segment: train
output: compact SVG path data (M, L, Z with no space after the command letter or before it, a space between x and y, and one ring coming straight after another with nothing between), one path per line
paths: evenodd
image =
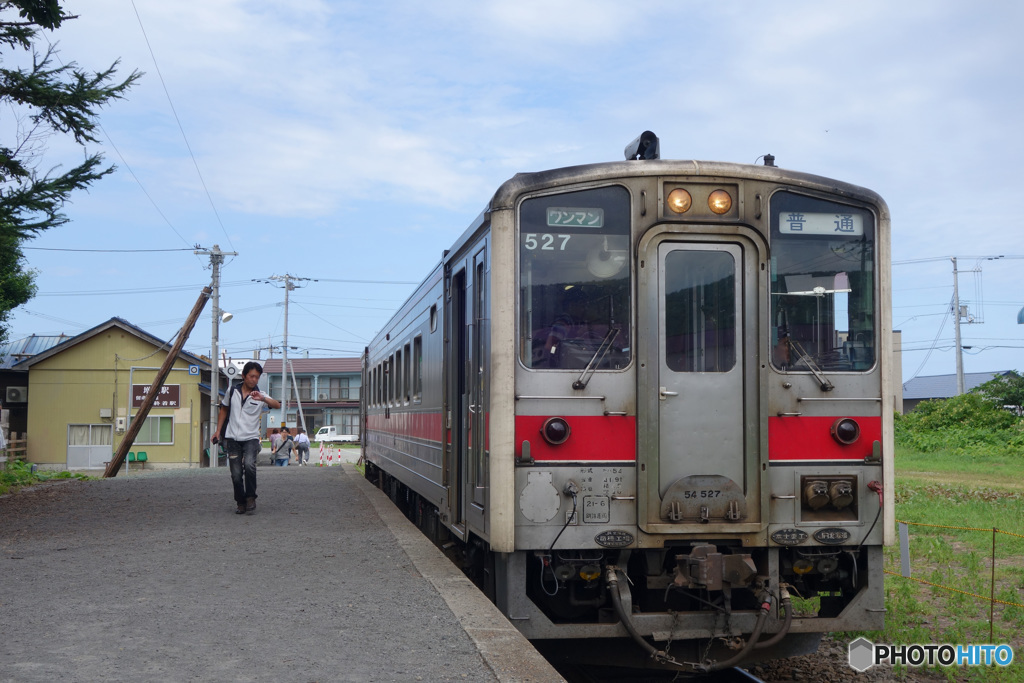
M537 643L573 642L594 660L704 673L762 659L813 652L825 632L884 628L883 547L893 542L893 379L889 209L879 194L853 184L782 168L767 154L753 164L661 159L659 137L647 130L626 148L624 160L517 174L503 184L364 351L361 405L365 475L450 555L526 637Z

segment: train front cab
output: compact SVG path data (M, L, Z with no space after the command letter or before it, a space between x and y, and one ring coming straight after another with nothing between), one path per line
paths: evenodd
M587 186L567 189L551 176L535 178L540 190L507 203L517 211L491 214L496 226L514 220L516 290L514 387L514 551L496 554L496 601L513 623L532 639L632 637L657 659L674 662L793 654L813 649L822 631L881 628L884 613L880 548L887 528L882 492L891 490L890 324L887 298L888 216L884 203L870 192L836 183L767 169L722 164L700 176L672 174L594 179ZM810 614L795 615L790 596L817 599ZM750 634L766 634L757 653ZM679 189L686 194L686 210L678 209ZM586 336L570 330L588 322ZM829 220L847 220L830 233ZM670 641L676 656L661 650Z

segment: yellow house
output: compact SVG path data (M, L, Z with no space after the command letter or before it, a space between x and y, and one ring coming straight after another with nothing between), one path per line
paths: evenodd
M23 362L28 368L28 431L27 460L42 467L56 469L105 468L124 436L172 346L122 319L116 317ZM137 467L144 452L146 467L177 467L200 466L209 414L210 362L183 351L177 357L155 403L130 450L136 461L126 463L129 468Z

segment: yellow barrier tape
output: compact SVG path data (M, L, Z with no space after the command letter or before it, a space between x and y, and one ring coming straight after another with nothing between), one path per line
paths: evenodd
M902 520L896 520L898 523L905 524L909 526L922 526L926 527L950 529L960 530L979 531L992 532L993 528L976 528L972 527L950 526L929 524L910 522Z
M995 529L996 532L1020 538L1024 538L1024 535L1018 534L1012 532L1004 531L999 529Z
M897 577L914 581L931 586L944 589L980 599L987 602L992 602L1008 606L1014 606L1024 608L1024 604L1009 602L972 593L946 586L929 582L924 580L912 577L905 577L898 573L888 570L882 570L887 574Z
M897 523L905 524L909 526L916 526L936 528L973 531L986 532L993 532L1003 534L1020 538L1024 538L1024 535L1011 532L996 528L982 528L940 525L912 522L896 519Z

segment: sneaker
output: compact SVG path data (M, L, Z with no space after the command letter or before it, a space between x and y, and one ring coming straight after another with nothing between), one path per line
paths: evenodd
M249 497L246 504L244 507L246 509L244 511L250 512L254 512L256 507L256 499L253 497ZM239 508L243 507L240 504Z
M237 505L236 514L244 514L246 511L246 504L242 503L238 503Z

